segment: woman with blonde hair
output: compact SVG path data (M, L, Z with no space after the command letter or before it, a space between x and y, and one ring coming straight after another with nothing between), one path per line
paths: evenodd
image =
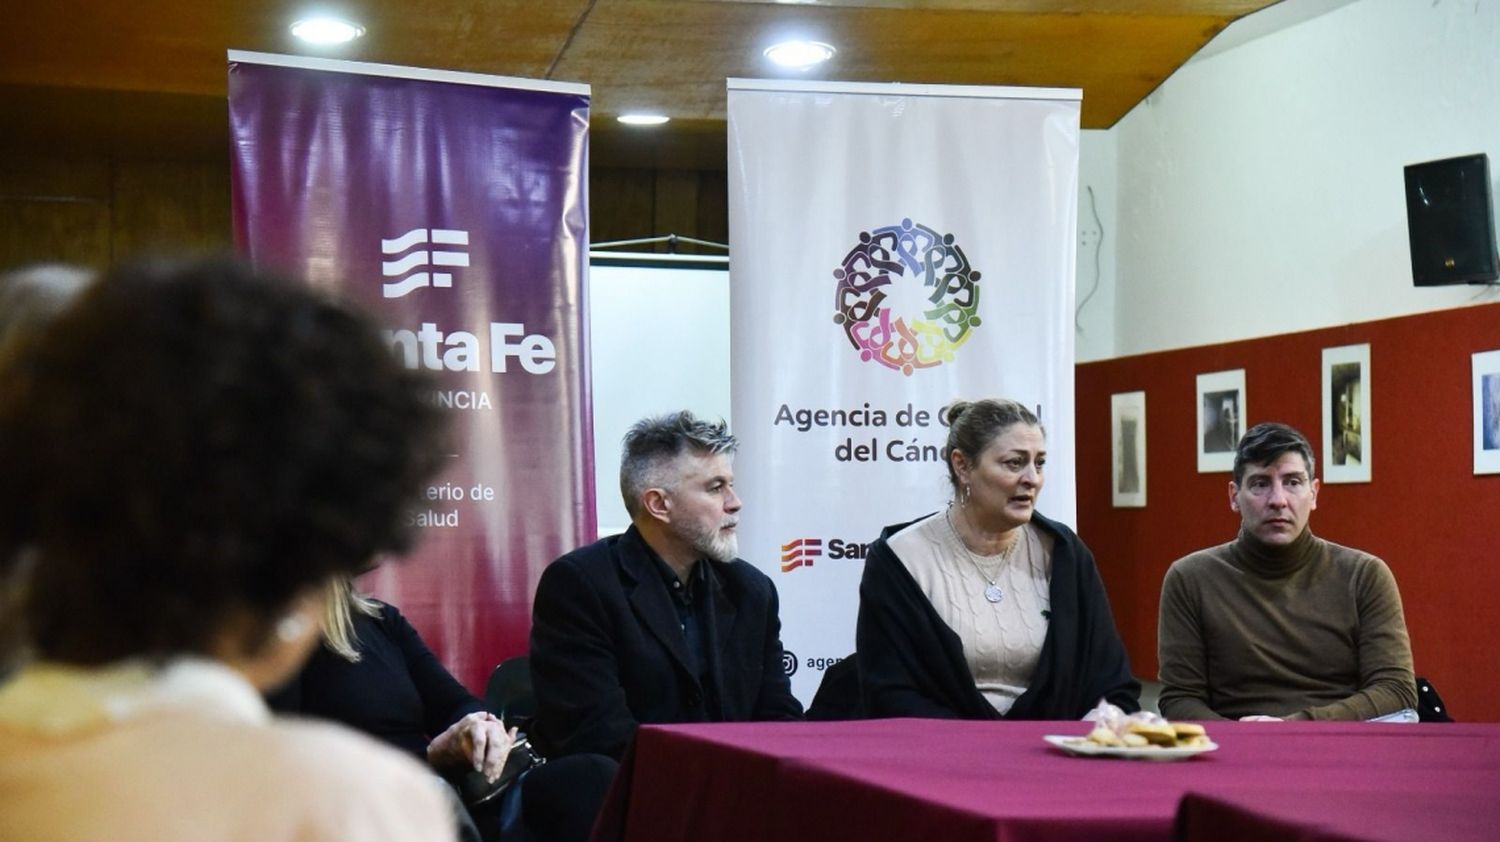
M323 642L292 681L268 699L277 711L333 720L368 734L427 763L432 770L469 794L486 789L472 777L481 775L492 786L499 782L517 733L507 727L446 670L415 629L393 605L360 593L349 577L337 577L330 583L322 621ZM599 755L574 755L532 767L500 794L472 804L459 818L462 833L492 842L519 839L538 842L584 842L618 764Z
M452 676L422 640L418 632L395 607L360 593L347 576L335 578L329 585L321 625L323 646L314 652L297 676L268 699L274 709L342 722L430 764L437 771L449 774L461 769L482 772L491 783L500 777L514 735Z

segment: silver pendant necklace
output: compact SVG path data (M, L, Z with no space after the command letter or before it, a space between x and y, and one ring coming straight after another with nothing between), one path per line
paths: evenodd
M978 561L976 554L970 549L952 521L951 506L945 514L950 528L969 561L986 583L983 593L984 598L991 604L997 604L1003 601L1005 595L1003 589L997 584L998 572L994 578L987 576ZM1017 536L1001 555L1000 571L1003 569L1021 536Z

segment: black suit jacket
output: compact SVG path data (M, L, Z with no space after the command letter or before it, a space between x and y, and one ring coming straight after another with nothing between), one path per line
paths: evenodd
M685 635L653 554L633 526L624 534L609 537L560 557L546 569L537 588L530 641L530 666L538 706L532 734L545 754L558 755L591 752L621 757L638 724L707 721L712 715L704 694L717 698L721 721L790 720L803 716L783 667L777 595L772 580L748 563L738 559L728 564L704 561L708 604L704 634L712 687L704 687L690 665Z

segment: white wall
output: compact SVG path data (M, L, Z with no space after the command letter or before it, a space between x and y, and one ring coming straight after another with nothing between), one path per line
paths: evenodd
M618 484L622 440L631 425L645 417L687 409L710 421L731 418L729 323L729 281L726 258L591 252L588 293L596 487L599 535L623 533L630 525Z
M1402 168L1405 164L1478 152L1490 154L1493 180L1500 169L1500 3L1495 0L1359 0L1301 23L1188 63L1112 129L1118 174L1113 355L1126 355L1314 328L1497 300L1497 287L1415 288L1411 282ZM1080 181L1103 180L1108 161L1085 156ZM1083 341L1098 314L1086 310L1079 359L1112 355ZM1080 251L1080 299L1087 263Z
M1112 131L1088 130L1081 132L1079 157L1078 242L1076 277L1076 310L1075 357L1079 362L1114 356L1116 341L1116 244L1118 240L1117 185L1117 150L1116 133Z

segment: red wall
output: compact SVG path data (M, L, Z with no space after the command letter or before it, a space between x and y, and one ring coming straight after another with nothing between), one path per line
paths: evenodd
M1273 420L1291 424L1306 433L1321 461L1321 349L1369 342L1372 483L1323 485L1310 525L1319 536L1371 552L1388 562L1401 589L1417 673L1430 679L1458 719L1500 721L1500 474L1475 476L1472 469L1472 352L1500 349L1500 304L1489 304L1321 330L1088 363L1076 367L1079 533L1096 554L1136 675L1156 675L1156 624L1161 581L1169 563L1190 551L1232 539L1239 519L1228 507L1228 473L1198 474L1195 445L1195 377L1200 373L1245 368L1247 424ZM1140 390L1147 392L1147 508L1118 510L1111 505L1110 394Z

